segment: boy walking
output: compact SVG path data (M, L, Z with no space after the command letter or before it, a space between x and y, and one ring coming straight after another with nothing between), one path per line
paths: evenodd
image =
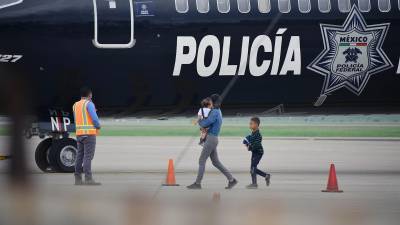
M263 156L264 152L262 144L262 137L259 130L260 123L260 119L258 117L254 117L250 119L250 123L249 126L252 132L250 135L249 135L243 140L243 144L247 147L248 151L252 151L251 162L251 168L250 172L252 180L251 184L246 187L249 189L254 189L258 188L257 179L257 175L259 175L265 178L266 184L268 187L270 183L270 174L264 172L258 169L257 167L260 161Z

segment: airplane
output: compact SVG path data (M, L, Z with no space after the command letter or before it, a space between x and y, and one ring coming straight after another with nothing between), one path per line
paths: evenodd
M38 136L44 139L36 148L35 157L37 166L44 172L71 172L75 169L76 141L68 136L75 131L71 113L73 102L79 99L79 88L84 85L90 86L94 92L96 106L102 111L124 116L141 112L149 114L162 114L168 112L182 112L196 107L201 98L217 92L225 92L224 108L245 108L251 111L253 107L268 107L281 104L294 110L300 108L305 112L311 112L370 113L377 109L387 112L398 112L400 95L397 90L400 83L399 49L400 1L394 0L151 0L0 0L0 69L18 68L31 90L26 96L33 110L34 121L25 132L27 137ZM12 76L11 72L1 76Z

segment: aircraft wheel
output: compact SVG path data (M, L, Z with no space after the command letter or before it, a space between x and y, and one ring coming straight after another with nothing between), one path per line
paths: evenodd
M51 169L50 164L48 159L48 155L50 151L52 143L52 139L50 138L48 138L39 143L39 144L36 149L35 154L35 161L38 168L44 172L52 172L52 167Z
M65 139L54 140L50 151L49 158L49 162L51 167L58 172L69 173L71 173L75 171L75 164L77 153L77 144L75 140L71 138L63 138Z

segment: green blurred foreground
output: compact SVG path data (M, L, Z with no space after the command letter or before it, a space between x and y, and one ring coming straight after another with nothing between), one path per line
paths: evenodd
M261 117L261 126L262 134L266 137L400 137L400 115L341 115L319 116L295 116ZM198 128L191 123L192 118L182 117L180 118L170 118L166 120L129 118L125 119L113 119L103 120L103 129L100 135L109 136L198 136ZM249 117L225 117L221 136L238 136L242 137L249 133L248 125Z
M400 126L376 127L378 126L278 126L271 125L262 128L262 134L266 137L400 137ZM101 136L189 136L198 135L198 129L193 126L134 126L130 127L124 126L104 126L101 132ZM241 136L243 137L250 132L246 126L223 126L221 134L223 136Z
M394 114L379 114L375 115L331 115L309 116L288 116L266 117L261 117L261 129L263 136L268 137L400 137L400 115ZM126 118L120 119L106 118L102 118L102 125L101 136L195 136L199 135L199 128L191 123L194 118L184 117L175 117L173 118L164 118L160 120L156 118ZM243 116L237 117L225 117L221 135L224 136L238 136L242 137L249 133L248 122L250 117ZM0 123L0 135L7 135L6 127L6 123Z

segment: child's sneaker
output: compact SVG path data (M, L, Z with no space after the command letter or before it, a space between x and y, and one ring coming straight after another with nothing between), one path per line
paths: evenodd
M266 186L269 186L270 184L270 179L271 175L269 174L267 174L265 178L266 184Z
M251 184L246 186L247 189L257 189L258 187L258 185L253 183Z

